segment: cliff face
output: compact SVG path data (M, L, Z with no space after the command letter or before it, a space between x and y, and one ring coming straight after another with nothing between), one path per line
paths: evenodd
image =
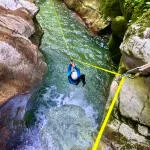
M100 30L104 28L110 24L112 33L108 44L110 52L113 56L113 60L118 64L120 60L119 71L121 73L123 73L130 69L150 63L150 1L138 0L101 0L97 1L97 0L92 1L88 0L82 0L74 5L75 0L68 1L64 0L69 7L77 11L79 10L82 18L82 10L86 9L88 11L89 8L84 5L84 9L78 9L81 8L81 3L88 3L90 7L96 6L96 10L99 10L99 15L102 20L95 16L90 17L95 20L98 19L98 23L96 29ZM150 68L143 71L140 76L134 79L126 79L121 90L119 98L111 118L108 124L105 132L105 136L111 141L112 145L116 148L133 149L131 148L140 149L150 149L150 141L148 140L150 136L150 117L149 119L150 113ZM114 79L111 86L109 98L106 108L107 109L112 98L117 88L117 84ZM103 23L103 26L99 25Z
M104 20L103 16L100 14L99 9L99 1L97 0L78 0L80 1L76 0L64 0L64 1L69 8L77 12L81 17L85 23L92 32L97 32L103 29L108 25L108 21L106 20Z
M15 1L17 0L6 1L8 0L0 0L0 106L11 98L19 93L29 90L42 80L42 78L47 68L42 55L38 49L38 45L33 44L29 39L35 32L35 28L34 24L33 19L38 11L38 8L31 1L21 0Z
M19 141L17 141L16 137L19 137L22 132L24 128L24 123L23 119L27 102L31 94L27 92L28 94L23 95L19 95L18 97L13 98L13 100L9 101L12 97L30 90L30 89L34 87L42 80L43 76L47 69L47 66L45 62L43 57L38 48L40 42L40 38L42 33L40 32L40 28L37 23L35 17L38 11L38 7L36 7L32 0L0 0L0 108L1 106L0 113L0 135L1 133L0 142L0 150L11 149L15 149L15 144Z

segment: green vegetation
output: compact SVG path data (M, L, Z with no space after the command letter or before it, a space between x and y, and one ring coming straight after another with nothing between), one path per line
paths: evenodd
M108 17L114 18L114 17L122 15L120 8L120 4L119 0L100 0L100 12L102 12L102 13L106 19Z
M118 54L120 57L120 52L119 47L123 39L123 38L128 26L129 26L136 22L140 27L139 31L138 31L140 36L142 36L145 29L150 26L150 1L148 0L99 0L100 2L100 11L103 15L103 17L111 22L111 26L112 34L108 44L114 62L118 63L120 58L118 58ZM127 35L128 37L135 31L133 31ZM116 54L116 59L114 55L114 54Z
M127 22L125 18L126 17L120 16L118 16L112 20L111 28L113 33L113 36L117 36L120 40L121 39L124 37L125 32L127 28Z

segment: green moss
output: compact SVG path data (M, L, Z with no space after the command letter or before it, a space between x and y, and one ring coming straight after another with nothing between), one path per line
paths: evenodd
M121 39L113 35L111 35L108 45L109 47L109 51L111 56L111 60L112 59L114 63L118 64L120 60L121 55L119 47L122 40L119 40Z
M41 4L45 2L47 0L39 0L39 1Z
M120 4L119 0L100 0L100 13L101 11L103 15L104 13L104 17L107 18L107 17L114 18L114 17L122 15L120 8Z
M114 18L111 25L112 35L110 39L108 44L110 52L110 53L112 57L111 57L114 63L118 64L120 60L121 55L119 47L123 39L125 32L127 28L127 23L124 17L122 16L116 16L118 17Z
M128 20L132 20L131 23L135 22L139 17L143 15L143 13L148 11L150 7L149 0L131 0L133 1L129 0L124 0L123 4L121 6L122 13L123 15L126 19L126 20L130 21Z
M29 110L25 113L24 120L26 126L29 127L33 125L34 125L34 124L36 120L36 118L34 114L34 110L32 109L30 110Z
M134 8L135 5L133 1L129 0L125 0L122 2L121 9L122 13L126 20L130 20L133 12Z
M150 27L150 9L142 15L137 21L136 24L140 26L140 29L138 31L138 35L142 37L143 36L143 32L147 29L146 28Z
M123 16L117 16L117 17L113 19L111 26L112 32L112 34L119 38L121 39L119 40L122 40L124 35L127 28L127 22Z

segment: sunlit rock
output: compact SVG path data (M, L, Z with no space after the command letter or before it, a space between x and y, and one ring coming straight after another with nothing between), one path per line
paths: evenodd
M0 0L0 6L1 4L4 8L12 10L15 10L22 7L27 9L30 13L31 16L34 16L38 11L38 7L32 2L28 0Z
M95 0L80 0L82 1L74 0L64 0L68 7L76 11L79 16L81 16L81 17L85 23L92 32L98 32L108 26L108 23L103 17L100 13L99 10L99 1Z
M150 87L147 86L148 83L150 86L150 78L137 78L133 80L131 79L126 79L123 85L122 89L120 93L119 104L119 109L121 113L121 115L132 119L133 120L140 122L141 124L145 124L145 125L150 127L150 91Z
M29 39L35 32L34 23L32 19L36 13L38 9L32 2L20 0L16 1L17 0L0 0L0 106L13 97L18 94L29 90L37 85L41 81L43 76L46 71L47 67L42 55L38 50L38 46L33 44Z

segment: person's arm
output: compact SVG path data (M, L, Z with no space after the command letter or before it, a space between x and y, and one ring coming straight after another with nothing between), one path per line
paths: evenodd
M67 74L69 77L71 74L71 70L72 66L73 65L69 64Z
M80 77L80 69L79 68L75 66L75 68L77 72L78 77Z

